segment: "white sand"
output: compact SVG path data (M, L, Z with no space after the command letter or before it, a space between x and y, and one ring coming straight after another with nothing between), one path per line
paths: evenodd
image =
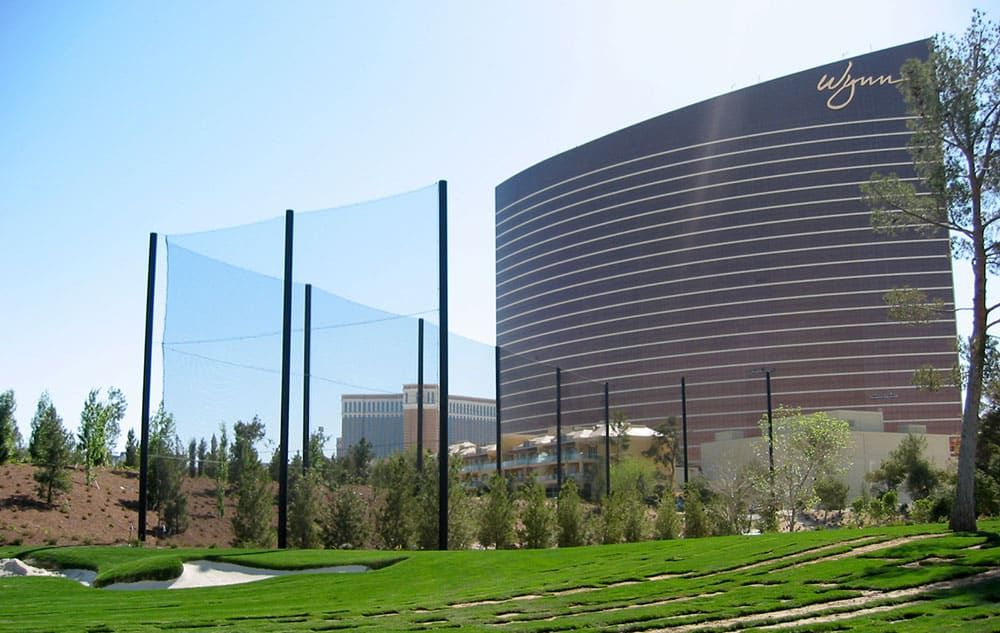
M104 588L111 590L178 589L218 586L246 583L284 575L331 573L356 573L368 571L367 566L357 565L350 565L299 570L275 570L249 567L233 564L201 560L184 563L182 575L174 579L165 581L143 581L127 583L115 583ZM94 571L80 569L69 569L58 571L51 571L31 566L17 559L0 559L0 577L25 576L62 576L90 587L96 575Z
M111 590L178 589L230 585L247 583L285 575L331 573L356 573L368 571L367 567L360 565L352 565L296 570L275 570L249 567L228 563L201 560L184 563L182 575L174 579L165 581L145 581L126 583L115 583L104 588Z
M18 559L0 559L0 577L46 576L58 576L58 573L43 569L31 566Z

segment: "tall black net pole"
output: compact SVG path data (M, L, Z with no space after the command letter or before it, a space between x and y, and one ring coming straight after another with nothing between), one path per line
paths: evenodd
M278 548L287 548L288 459L290 395L292 290L293 234L294 212L286 209L285 226L285 241L282 352L281 402L280 423L279 458L278 539Z
M766 384L767 408L768 430L769 469L770 478L773 487L774 473L774 450L773 429L772 406L771 373L769 370L765 372Z
M687 423L686 390L686 386L685 377L681 377L681 393L682 415L682 432L683 442L684 464L684 483L687 484L689 479L689 467L688 446Z
M610 409L609 385L606 381L604 384L604 406L605 436L604 445L605 451L605 472L606 494L610 497L611 491L610 447L610 417L609 413Z
M502 441L501 418L501 349L499 345L495 345L495 421L496 429L495 433L496 439L496 466L497 474L502 475Z
M439 473L439 550L448 550L448 408L449 404L448 391L448 339L449 335L448 312L447 217L447 182L442 180L438 184L439 202L439 312L440 325L439 358L440 389L439 404L439 449L438 453Z
M146 531L146 521L148 474L148 449L151 373L151 367L156 268L157 233L153 232L149 237L145 334L144 347L140 441L140 452L138 537L140 541L145 541Z
M423 462L424 404L424 318L418 319L418 347L417 386L417 418L416 461L418 473L423 471Z
M311 337L312 284L305 284L305 299L303 369L303 422L302 469L304 473L310 468L310 409Z
M557 495L561 490L563 478L562 457L562 423L561 400L561 371L559 367L556 368L556 431L557 453Z

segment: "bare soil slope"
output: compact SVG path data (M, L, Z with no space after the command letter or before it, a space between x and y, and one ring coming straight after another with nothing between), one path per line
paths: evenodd
M18 543L26 545L65 545L126 543L130 538L137 539L138 473L124 470L97 470L95 482L87 487L82 469L72 471L72 488L69 493L60 495L49 506L38 496L32 475L34 468L27 464L0 464L0 543ZM233 502L227 498L226 517L220 519L215 510L214 482L207 478L186 479L183 484L188 500L189 530L179 535L157 540L151 530L159 523L156 512L147 512L147 543L155 545L204 546L229 546L233 538L229 520L233 512Z

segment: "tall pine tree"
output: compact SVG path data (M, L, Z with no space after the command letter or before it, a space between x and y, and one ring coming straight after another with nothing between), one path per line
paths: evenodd
M16 410L16 402L13 390L8 390L0 394L0 464L3 464L13 459L16 453L16 421L13 414Z
M58 414L47 393L43 393L39 401L32 423L32 431L29 452L36 470L33 476L37 484L39 497L45 499L46 503L51 504L55 493L69 491L72 483L68 469L70 464L72 447L72 437L64 428L62 419Z

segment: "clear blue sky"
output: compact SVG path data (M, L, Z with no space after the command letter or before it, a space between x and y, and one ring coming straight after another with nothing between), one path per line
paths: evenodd
M491 344L494 332L493 189L499 182L544 158L630 124L724 92L857 54L964 28L975 5L997 17L997 2L922 1L544 2L333 2L189 2L0 0L0 390L14 388L19 406L17 417L25 437L40 393L47 389L69 428L75 428L87 390L118 385L130 403L124 427L138 427L148 232L173 234L243 223L277 215L287 208L316 209L407 191L443 178L449 181L452 330Z

